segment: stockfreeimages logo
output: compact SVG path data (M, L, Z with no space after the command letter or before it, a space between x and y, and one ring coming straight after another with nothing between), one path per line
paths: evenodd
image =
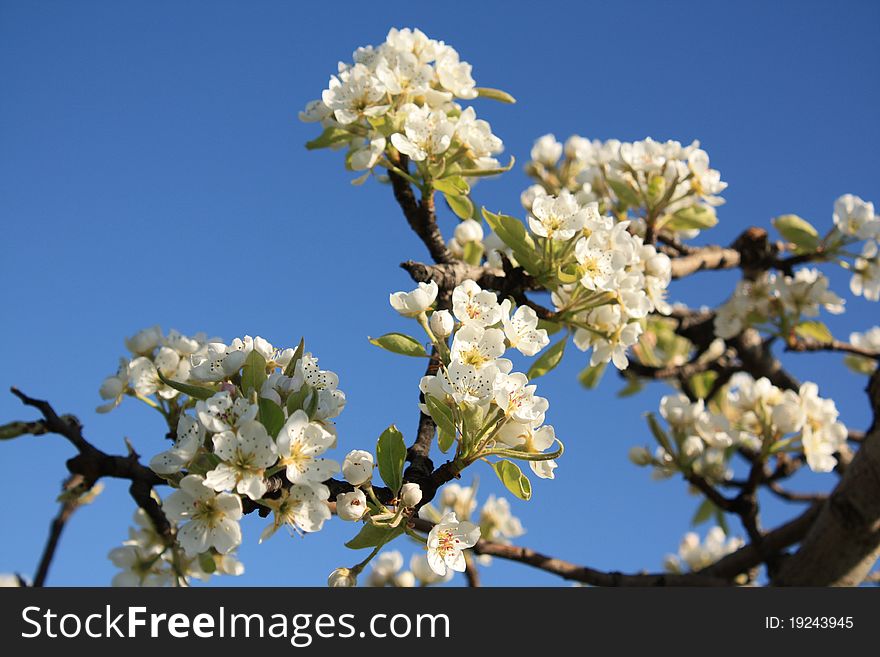
M222 606L214 613L153 613L143 606L131 606L120 612L107 604L103 611L88 614L72 613L58 613L49 608L29 606L22 609L21 618L24 625L20 636L25 639L46 638L134 639L143 638L164 638L183 639L266 638L287 640L293 647L308 647L315 639L402 638L450 639L450 622L447 614L373 614L359 631L356 615L348 613L338 614L230 613Z

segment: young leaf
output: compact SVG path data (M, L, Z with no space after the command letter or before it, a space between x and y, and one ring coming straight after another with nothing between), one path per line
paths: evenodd
M208 399L216 394L216 390L209 388L175 381L168 379L157 369L159 379L166 385L195 399L202 400Z
M423 345L414 338L405 334L397 333L390 333L377 338L368 338L371 343L394 353L416 357L426 357L427 353Z
M647 413L646 418L648 422L650 430L657 441L670 455L673 453L669 439L656 419L653 413Z
M453 444L455 440L455 434L448 432L443 430L438 427L438 446L442 453L446 453L450 449Z
M550 320L539 319L538 321L537 328L546 330L548 335L552 335L556 333L562 329L562 325L560 323L549 321Z
M532 364L527 373L528 379L534 379L544 375L558 366L562 359L567 341L567 335L548 349Z
M632 377L627 377L627 385L617 393L617 397L622 398L629 397L638 393L643 389L644 385L640 378L634 376Z
M607 366L607 361L593 366L588 366L578 375L579 382L588 389L593 389L597 386L601 379Z
M808 251L815 250L819 243L820 239L818 232L814 226L799 216L792 214L787 214L771 219L774 226L784 239L795 244L798 248Z
M315 414L318 406L319 400L318 390L312 390L310 395L306 400L303 410L310 419L314 419Z
M363 525L359 533L352 539L345 543L345 546L351 549L361 549L379 546L391 541L403 532L406 524L402 523L396 527L382 526L374 525L368 522Z
M254 348L248 355L244 363L241 376L242 389L245 394L255 391L259 393L263 384L267 380L266 369L266 359Z
M533 276L539 276L541 268L540 261L535 252L535 246L530 236L526 232L524 224L518 219L504 215L493 213L483 209L483 215L489 225L502 241L512 250L517 262Z
M508 490L518 498L527 501L531 498L531 487L530 482L517 465L510 461L501 459L491 465L496 474Z
M285 417L282 408L272 400L260 397L258 400L259 416L260 421L266 429L269 435L275 438L285 423Z
M709 520L715 513L716 508L713 502L707 498L700 504L691 520L691 526L697 526Z
M464 245L463 252L465 262L474 266L479 265L485 248L481 242L473 241L475 242L468 242Z
M306 143L306 149L312 150L330 147L335 144L347 141L353 137L352 133L342 128L336 127L329 127L317 138Z
M678 231L710 228L717 224L718 220L714 209L700 205L693 205L681 209L677 211L672 215L668 215L662 226L666 231Z
M216 563L213 556L210 552L204 552L199 555L199 564L202 570L206 573L210 574L216 572Z
M474 211L474 205L468 196L456 195L444 193L444 197L452 210L459 218L464 219L472 218Z
M506 92L498 89L491 88L477 87L475 89L480 97L486 98L505 103L512 104L516 103L516 99Z
M461 169L456 172L458 175L469 178L486 177L496 175L509 171L514 167L515 159L512 155L508 163L505 167L472 169Z
M288 414L292 415L295 411L303 409L307 398L311 389L309 385L304 383L299 390L290 394L287 399L286 405L288 410Z
M284 376L292 377L294 374L298 363L302 358L304 351L304 338L302 338L295 350L293 355L284 372Z
M402 434L395 426L391 425L381 434L377 442L376 451L379 473L386 485L395 493L399 491L402 484L402 479L407 450Z
M637 207L642 204L637 193L630 185L623 181L611 178L608 179L608 184L611 188L619 200L628 207Z
M823 322L814 320L800 322L795 328L795 332L802 337L806 338L813 339L819 342L825 343L833 341L833 336L830 330Z
M466 181L459 175L455 175L444 178L436 179L432 182L434 189L448 195L467 195L470 191L470 187Z
M425 395L425 402L432 418L440 431L454 437L457 433L456 427L453 414L450 408L429 395Z

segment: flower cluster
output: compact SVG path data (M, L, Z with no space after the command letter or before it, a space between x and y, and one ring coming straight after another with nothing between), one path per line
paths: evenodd
M687 147L676 141L657 142L650 138L635 142L589 140L576 135L569 138L563 147L551 133L538 139L533 146L526 172L538 182L523 193L522 200L527 209L532 209L535 198L546 193L555 194L567 191L575 195L580 203L598 202L603 211L613 213L619 220L630 219L633 232L643 235L649 223L655 231L683 238L692 238L702 229L712 227L717 221L714 208L725 201L718 195L728 186L720 179L720 173L709 166L709 157L696 140Z
M643 321L650 312L669 313L670 307L665 299L667 287L671 279L671 264L669 258L628 230L629 222L615 222L611 217L599 215L596 203L590 203L582 210L577 210L574 216L580 215L581 219L575 220L573 235L557 232L556 237L544 236L545 240L554 239L562 242L559 261L557 268L559 283L551 297L557 314L574 329L574 344L583 351L592 350L590 366L610 362L621 371L628 366L627 350L635 344L644 329ZM558 197L538 196L533 204L529 224L535 235L541 235L566 212L562 208L576 206L574 199L567 191ZM551 254L556 250L550 245Z
M809 466L814 472L831 472L837 463L835 455L847 438L847 428L838 421L839 413L833 400L819 397L817 384L810 382L803 383L798 391L788 390L783 391L764 378L756 380L744 373L737 373L731 380L727 397L729 404L728 416L740 434L740 440L756 449L765 449L770 452L790 451L803 452Z
M205 581L213 575L240 575L245 571L243 566L232 554L223 554L214 550L204 552L194 557L189 556L176 545L168 546L156 532L151 521L142 509L138 509L134 516L135 527L129 529L129 539L109 552L109 558L114 565L121 569L113 578L112 585L121 587L187 585L193 578Z
M347 148L346 165L350 170L366 172L359 183L377 166L409 176L400 156L406 156L416 167L415 176L421 180L457 178L475 170L479 176L499 169L496 157L503 149L502 141L492 133L490 125L477 117L472 107L462 108L456 100L472 100L481 94L512 103L511 98L502 92L478 89L471 74L472 66L461 60L457 51L441 41L431 39L418 29L392 29L382 44L357 48L350 63L340 63L320 99L309 102L299 119L308 122L320 122L325 129L322 136L309 144L311 148Z
M118 406L126 395L143 399L156 396L155 404L168 404L180 394L178 390L164 383L159 376L182 383L188 382L191 378L194 358L202 359L207 352L208 344L217 340L209 340L206 334L200 333L191 337L172 329L166 336L158 325L140 331L124 341L130 356L120 358L118 371L104 380L100 388L100 396L107 402L96 409L100 413L106 413Z
M270 510L273 521L262 534L263 540L285 525L297 532L318 532L331 514L328 504L329 490L323 482L341 469L338 463L327 458L325 453L337 444L336 430L332 420L344 409L345 397L333 372L322 370L302 342L296 349L277 349L263 338L246 336L227 344L217 339L187 338L173 331L166 337L158 327L142 331L126 342L135 357L125 367L127 382L119 375L109 378L119 382L102 386L102 396L133 394L160 412L168 423L175 443L152 458L149 466L176 490L161 503L166 516L177 528L177 542L183 554L141 532L111 557L129 570L142 569L147 560L152 566L139 581L146 584L161 580L162 562L171 554L177 577L187 579L194 571L179 567L184 558L205 569L206 559L228 556L241 542L242 499ZM283 472L282 485L269 493L268 479Z
M631 223L600 214L598 204L592 201L583 206L567 189L555 197L542 191L531 199L528 219L529 235L518 220L512 217L483 212L494 231L483 243L490 264L502 254L522 267L550 292L555 311L551 319L554 326L568 328L574 332L574 344L583 351L592 350L590 366L600 366L611 361L619 370L628 367L627 350L637 342L644 329L644 321L650 312L668 313L671 309L665 298L671 275L671 259L631 231Z
M733 338L751 325L784 336L797 327L804 317L817 317L822 308L835 315L844 311L844 301L829 288L829 282L826 276L814 268L802 268L792 276L765 271L754 280L740 280L733 294L718 310L714 320L715 334L722 338Z
M880 240L880 217L874 213L874 204L851 194L846 194L835 200L833 218L836 233L840 236L837 241L844 243L861 240L865 241L860 255L855 258L851 268L853 273L850 283L850 288L853 294L874 301L880 300L880 255L877 240ZM832 233L832 239L837 236Z
M474 282L469 280L454 288L451 299L453 310L431 310L438 291L435 282L423 283L414 291L391 294L391 306L404 316L417 318L440 356L441 364L437 374L423 377L419 387L425 397L420 409L433 418L439 429L439 445L445 452L455 443L455 463L459 470L476 461L492 455L502 458L492 466L503 480L516 494L527 499L530 495L530 485L517 466L508 459L527 460L536 476L553 479L556 464L554 458L562 452L546 453L557 441L552 425L544 425L545 414L549 406L547 400L535 394L536 389L525 374L512 371L512 362L503 357L508 348L514 348L526 355L534 355L550 342L545 329L538 329L538 318L531 308L524 306L516 308L506 299L499 303L495 293L482 289Z
M702 542L696 533L690 532L684 536L679 546L678 555L668 555L664 561L664 567L668 572L677 573L683 572L685 565L689 571L698 571L716 562L725 556L734 552L744 545L743 540L737 537L727 537L725 532L720 526L715 526L708 531L705 538Z
M780 389L765 378L755 380L748 373L739 372L733 376L717 406L717 411L707 410L702 399L692 403L685 395L666 396L661 399L660 412L669 427L667 432L649 415L650 426L659 445L653 456L646 448L636 447L629 451L630 460L639 466L653 465L656 478L667 477L678 471L697 474L711 482L721 482L734 476L728 463L731 453L728 448L736 445L763 457L784 452L803 453L810 468L816 472L830 472L838 462L834 455L846 440L847 430L838 420L838 412L833 400L819 397L817 384L809 382L802 384L798 391Z

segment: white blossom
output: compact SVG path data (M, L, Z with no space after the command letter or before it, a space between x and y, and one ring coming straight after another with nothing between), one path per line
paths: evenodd
M427 558L429 566L437 575L444 576L449 570L464 572L466 565L463 550L474 546L480 538L480 528L468 521L459 522L454 512L449 512L442 517L439 522L431 530L427 539Z
M178 540L188 556L193 556L203 552L212 547L222 554L227 553L241 543L241 531L238 522L242 515L242 505L239 497L229 493L217 493L205 485L205 479L199 475L189 474L180 481L180 488L170 495L163 504L163 508L170 521L180 523L178 531Z

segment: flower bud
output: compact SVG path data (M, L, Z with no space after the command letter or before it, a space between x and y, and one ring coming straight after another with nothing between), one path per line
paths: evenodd
M359 489L355 489L354 491L337 495L336 500L336 508L338 517L343 520L348 521L356 521L362 518L367 509L367 503L365 494Z
M466 244L470 242L482 241L484 235L482 227L479 222L472 219L466 219L457 225L454 232L455 240L460 244Z
M638 466L645 466L650 464L653 459L651 454L645 447L636 446L629 449L628 456L629 460L634 464Z
M420 486L415 483L406 483L402 486L399 498L402 506L409 508L415 507L422 500L422 492Z
M411 588L415 586L415 575L409 571L403 571L394 576L392 581L395 587L402 588Z
M442 339L447 337L451 334L454 327L454 321L451 313L447 310L439 310L432 313L429 324L432 331L436 337Z
M110 399L114 399L121 395L124 389L125 383L119 377L111 376L105 379L101 385L99 392L101 398L106 400Z
M695 458L703 453L704 445L702 439L697 436L689 436L683 441L681 449L684 454L689 458Z
M355 574L348 568L336 568L328 578L328 587L355 587L357 584L357 579Z
M342 472L345 479L354 486L358 486L371 480L373 464L373 458L371 454L363 450L353 450L346 456L342 466Z

